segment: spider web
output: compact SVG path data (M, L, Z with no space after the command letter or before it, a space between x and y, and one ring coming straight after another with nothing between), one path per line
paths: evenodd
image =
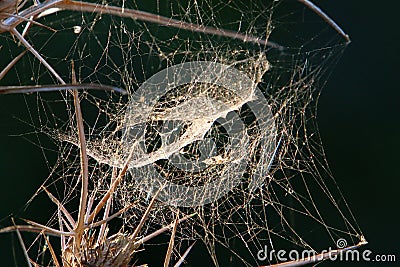
M38 19L41 23L56 30L55 32L35 26L29 30L27 38L65 80L70 80L70 61L74 60L79 82L111 85L128 90L128 96L120 96L116 93L84 92L80 94L85 123L91 167L91 194L99 199L110 183L113 168L120 168L139 138L130 173L116 192L113 205L115 210L134 202L135 206L121 217L122 229L128 231L136 226L160 183L152 175L155 171L166 181L188 187L198 187L225 177L237 178L228 191L219 187L212 194L223 192L218 198L205 204L180 206L177 202L167 203L160 201L152 211L142 235L174 222L175 216L196 215L179 224L173 257L177 259L195 240L199 255L207 254L213 264L221 266L252 266L278 263L278 258L263 260L257 259L257 252L268 246L269 250L311 249L317 251L336 246L336 240L343 237L351 244L357 244L361 237L361 232L329 169L316 124L316 107L320 91L345 47L344 40L322 20L301 4L288 1L156 1L152 4L141 1L103 1L104 4L151 12L165 17L256 37L258 42L159 25L115 16L63 11ZM78 196L76 184L79 176L79 157L72 99L67 93L30 96L35 103L29 106L36 134L46 133L57 142L60 157L45 184L54 188L67 207L72 206ZM146 80L163 70L177 65L196 61L220 63L235 69L246 75L259 89L268 104L268 109L261 118L272 123L265 129L250 106L255 89L243 87L234 94L222 86L201 82L194 82L176 87L159 97L154 106L132 106L131 97ZM16 75L19 85L57 83L51 74L31 55L25 55L10 73ZM20 52L12 38L2 40L11 58ZM160 246L166 248L165 240L158 238L144 249L151 251ZM140 262L154 261L143 252L138 255ZM262 181L256 186L251 186L251 178L257 174ZM283 47L279 48L266 44L262 40L272 40ZM193 197L188 190L180 195L183 201ZM57 225L56 218L48 221L48 225ZM135 126L144 132L130 132ZM232 126L232 121L241 122L236 128ZM1 83L15 84L6 78ZM189 136L186 142L182 141L184 135ZM197 129L198 137L192 130ZM144 97L152 97L151 92Z

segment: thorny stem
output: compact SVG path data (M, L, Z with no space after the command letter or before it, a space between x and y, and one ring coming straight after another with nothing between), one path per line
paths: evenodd
M83 235L85 219L85 213L87 204L88 188L88 158L86 150L86 141L84 133L83 117L81 111L79 98L77 90L73 90L73 96L74 100L75 112L77 126L78 136L80 148L81 172L81 177L82 181L81 188L81 194L79 208L79 212L77 224L75 230L76 234L75 239L75 250L79 250L82 236ZM77 84L73 60L71 64L72 80L72 84Z

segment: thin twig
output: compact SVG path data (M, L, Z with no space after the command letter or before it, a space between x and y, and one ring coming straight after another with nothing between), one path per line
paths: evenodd
M63 224L63 220L60 208L58 208L57 214L58 212L59 222L60 230L63 231L64 231ZM65 236L61 235L60 240L61 247L62 251L64 251L66 247L65 238Z
M122 180L126 173L129 168L130 163L134 153L134 149L133 148L128 156L126 161L117 178L111 185L107 192L103 196L102 198L91 214L88 219L88 223L91 223L95 217L100 211L104 206L112 195Z
M93 228L97 227L101 225L102 227L103 225L105 226L107 222L108 222L122 214L137 204L135 203L133 203L115 213L107 217L102 220L91 224L86 226L86 228ZM104 230L103 232L99 232L99 237L104 235Z
M3 233L8 233L13 232L19 230L19 231L37 233L42 233L43 230L45 234L46 233L58 237L63 235L66 236L73 236L74 234L75 233L57 230L52 228L46 227L40 224L34 223L31 223L36 225L19 225L11 226L0 229L0 234Z
M112 198L109 198L107 201L103 216L103 221L107 219L109 217L109 213L111 208L112 202ZM101 226L98 237L97 243L99 244L102 242L106 227L107 227L106 223L103 223ZM117 168L115 167L113 167L112 172L110 186L112 185L117 177ZM90 213L91 212L87 213L90 214Z
M144 243L159 235L172 228L173 228L174 224L175 223L171 223L170 225L165 226L158 230L142 238L135 242L136 245L139 245ZM198 214L196 213L192 213L194 214L187 215L180 219L179 219L178 223L180 223Z
M15 35L28 50L45 66L57 79L61 84L65 84L65 82L63 80L49 63L41 56L19 32L14 28L13 27L10 31L11 33Z
M24 93L47 92L59 91L70 90L95 90L114 91L120 93L124 95L128 93L126 90L116 87L106 85L94 84L60 84L58 85L41 85L19 86L0 86L0 94L9 94Z
M237 39L246 42L256 43L256 44L269 46L274 48L283 49L281 45L275 43L261 38L241 33L234 31L191 23L178 20L143 11L130 9L107 5L77 1L65 1L55 5L58 7L65 10L79 11L84 12L96 13L114 15L121 17L125 17L133 19L157 24L170 27L196 32L232 38L233 39Z
M71 227L74 227L75 223L75 221L63 205L59 202L57 198L52 195L51 192L49 192L45 186L42 186L42 188L47 194L52 202L56 204L63 213L66 218L67 218L69 223Z
M170 239L166 255L164 263L164 267L168 267L170 262L171 255L173 250L175 238L175 236L177 229L179 218L179 212L178 214L177 212L176 217Z
M0 80L3 79L3 78L9 71L22 57L27 51L28 50L26 50L22 52L9 63L0 73ZM0 95L1 93L1 87L0 89Z
M49 240L45 234L43 232L43 236L49 249L51 256L56 267L61 267L61 266L58 261L56 254L50 242L49 241Z
M22 238L22 237L19 230L18 229L17 227L16 230L15 230L19 240L21 246L23 250L23 252L28 264L28 266L32 267L29 256L27 252L27 250ZM14 227L16 227L16 225L13 217L12 220Z
M347 44L351 42L349 35L344 32L333 19L332 19L323 11L317 6L315 4L308 0L297 0L307 6L309 8L317 14L333 28L341 35L342 35L345 40L346 40Z
M176 267L180 267L181 263L182 264L189 253L191 249L192 249L195 243L195 242L191 245L190 245L183 255L181 257L178 262L173 266Z
M53 32L57 32L58 31L48 26L42 24L33 20L33 16L30 17L32 18L26 18L18 15L12 14L6 14L11 17L15 17L21 19L21 20L29 23L30 24L34 24L38 26L42 27L49 30ZM23 37L25 34L25 28L24 31L22 35Z
M25 219L21 219L23 220L27 223L33 226L42 228L42 230L43 230L55 233L55 234L59 233L61 235L71 235L71 232L63 232L41 224L30 220Z
M162 188L161 186L153 197L148 206L138 225L130 237L131 240L135 240L141 230L151 211L158 195L161 191L163 189L163 185Z
M85 224L88 224L88 219L94 202L94 197L92 194L90 197L89 195L88 202L85 214Z

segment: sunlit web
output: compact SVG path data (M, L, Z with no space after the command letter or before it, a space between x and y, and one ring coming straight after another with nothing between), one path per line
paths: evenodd
M113 93L85 92L81 94L91 167L91 189L93 195L100 195L109 183L113 167L120 167L130 150L133 140L123 139L126 128L130 97L151 76L168 67L187 62L208 61L228 65L247 75L261 90L270 108L274 125L270 130L267 144L254 114L248 105L253 90L243 91L241 95L230 95L225 88L203 83L180 86L161 97L157 103L149 112L150 116L141 116L143 111L138 107L132 110L137 122L145 129L142 152L154 155L179 139L194 123L205 132L199 139L190 139L162 157L154 157L144 162L139 151L131 173L116 193L114 210L136 201L136 206L121 217L123 228L128 231L138 222L153 192L138 184L138 177L150 175L146 166L158 171L165 180L189 186L198 186L227 175L241 176L234 188L213 202L193 207L180 207L159 202L152 212L145 232L149 232L173 221L178 211L179 216L197 214L179 225L174 253L176 257L197 240L196 245L217 265L235 264L252 266L276 263L276 258L264 260L257 259L257 252L266 246L270 249L312 249L316 251L336 246L336 239L344 238L351 244L358 244L361 232L329 169L321 143L315 118L318 95L345 46L346 41L327 23L303 5L289 1L156 1L152 3L141 1L103 1L104 4L151 12L168 18L237 34L237 36L185 29L109 15L72 11L58 12L39 19L40 23L52 28L55 32L37 25L28 30L27 38L66 81L70 79L70 61L74 60L80 83L103 84L125 89L131 95L123 96ZM66 204L77 197L75 183L80 173L75 169L79 164L76 130L72 114L72 99L67 93L49 95L33 95L27 97L38 101L29 106L36 135L45 134L51 136L59 146L59 160L46 184L57 186L60 198ZM50 84L58 83L53 75L31 54L26 54L0 83L5 85ZM1 57L10 60L22 51L24 47L16 47L11 37L5 37L2 41ZM210 125L200 124L199 119L210 117L210 113L201 114L201 110L207 110L207 103L203 102L205 96L216 101L210 105L225 104L214 110L214 115L225 110L224 116L214 117ZM243 122L241 131L234 136L228 134L226 119L235 116ZM262 183L255 188L249 186L255 169L262 170ZM231 167L233 163L241 160L246 155L246 166L240 169ZM206 149L213 151L208 158L201 153ZM236 140L237 150L226 149ZM189 118L193 108L199 111ZM140 161L146 167L139 170ZM165 246L160 240L155 245ZM49 225L58 224L50 220Z

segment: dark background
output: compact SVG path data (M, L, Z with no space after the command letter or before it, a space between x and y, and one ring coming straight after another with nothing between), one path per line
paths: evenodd
M378 1L320 0L315 2L336 20L351 37L352 41L338 63L321 95L318 110L318 123L327 157L334 176L352 209L363 232L369 243L366 247L376 254L396 254L398 264L381 262L380 266L397 266L400 261L399 244L400 236L399 212L400 176L398 172L400 147L400 108L398 103L400 95L399 84L400 40L399 19L400 1L391 1L381 5ZM0 225L10 225L9 214L21 214L25 203L34 193L48 174L48 167L40 148L27 141L21 136L12 136L33 129L22 123L13 117L26 116L26 110L21 112L21 107L26 109L21 96L0 96L0 168L1 172L0 201ZM19 249L16 238L8 234L0 236L0 266L13 266L12 248ZM48 216L48 212L44 210L23 212L25 218L34 213L35 217ZM374 266L378 263L358 263L340 263L341 266Z

